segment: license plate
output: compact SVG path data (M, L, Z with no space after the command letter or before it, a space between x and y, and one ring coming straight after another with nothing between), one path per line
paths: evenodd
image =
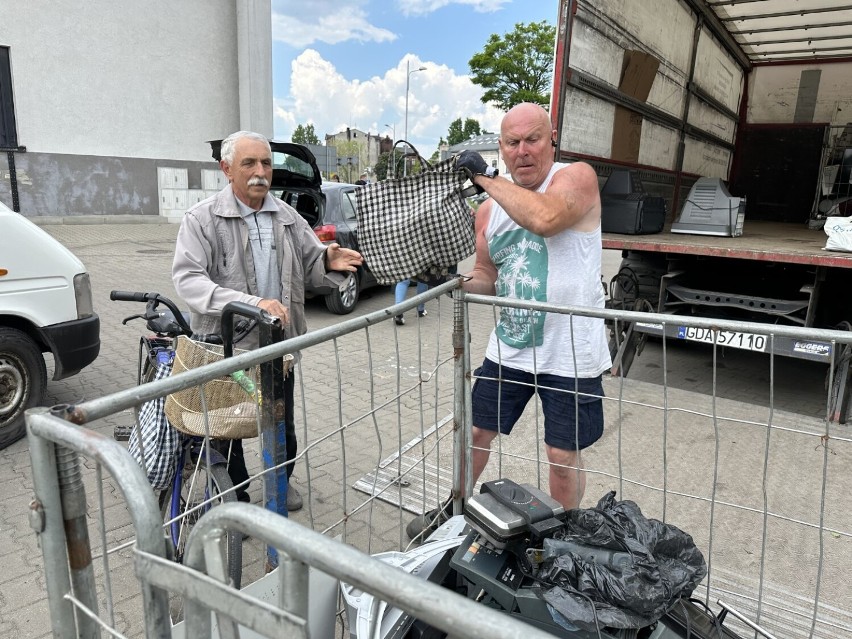
M693 327L678 327L678 338L693 341L702 342L741 349L761 352L765 352L768 341L767 336L740 332Z

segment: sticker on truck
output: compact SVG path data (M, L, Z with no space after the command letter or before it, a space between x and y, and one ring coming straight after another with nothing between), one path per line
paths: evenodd
M794 352L801 353L805 353L824 357L831 355L831 344L820 342L809 342L795 341L793 348Z

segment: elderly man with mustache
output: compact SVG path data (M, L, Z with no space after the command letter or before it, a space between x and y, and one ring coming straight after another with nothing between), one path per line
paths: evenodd
M257 306L281 319L285 337L301 335L307 331L304 309L304 284L337 286L343 279L341 272L356 270L363 260L359 253L332 243L326 246L319 241L309 225L293 208L268 193L273 170L271 149L267 138L255 132L237 131L222 141L220 167L230 182L222 191L190 208L184 217L178 234L173 265L173 279L176 291L192 310L191 325L196 333L220 333L221 311L228 302L237 301ZM246 469L241 440L233 440L228 452L229 473L241 501L249 501ZM293 409L294 375L290 373L285 380L285 415L286 457L289 462L295 459L297 447ZM295 511L302 507L302 498L291 484L287 498L288 510ZM245 348L258 347L256 328L240 345ZM293 470L292 462L287 468L288 478Z

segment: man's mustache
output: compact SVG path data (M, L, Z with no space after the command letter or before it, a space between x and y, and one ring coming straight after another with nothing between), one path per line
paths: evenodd
M247 182L248 186L253 186L258 185L268 187L269 183L267 179L262 177L254 177Z

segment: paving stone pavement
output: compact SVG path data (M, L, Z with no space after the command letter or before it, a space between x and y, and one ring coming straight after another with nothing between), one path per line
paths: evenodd
M404 401L384 414L392 437L373 437L371 420L360 421L370 396L389 398L433 372L434 364L450 352L451 304L446 300L432 300L427 317L417 322L412 311L404 328L385 321L366 337L353 335L308 351L302 363L297 404L303 406L310 441L338 426L338 408L351 434L317 443L310 453L310 464L297 465L295 481L312 505L295 518L373 552L399 547L407 514L378 501L371 513L339 525L340 500L351 494L347 486L402 444L451 411L451 368L440 367L426 397L404 393ZM586 456L591 473L586 501L591 505L610 488L637 501L654 516L676 512L701 542L708 512L682 508L676 495L667 504L643 485L661 480L663 469L677 470L686 465L677 490L702 492L710 481L704 462L713 456L713 442L723 440L723 452L740 463L724 467L716 488L723 492L753 481L759 455L744 463L736 451L760 449L761 430L742 425L767 419L769 366L764 356L728 350L715 368L716 408L730 418L721 425L691 411L712 411L713 369L707 349L676 346L667 349L668 403L684 407L671 415L672 444L680 437L677 459L647 445L636 424L659 423L650 404L660 402L663 362L661 344L652 342L635 362L627 385L610 378L604 383L608 397L622 399L607 403L607 434ZM125 389L135 382L137 337L145 332L141 321L122 326L121 319L141 310L137 304L109 302L110 289L156 291L177 300L169 272L178 225L109 220L59 220L42 220L45 229L72 250L85 263L91 275L96 309L101 318L102 351L96 362L74 378L49 383L46 404L75 403ZM0 560L5 568L0 579L0 637L50 637L41 553L26 518L33 488L26 438L0 452L0 476L6 488L0 502ZM825 408L824 368L782 358L775 362L775 417L790 429L789 439L806 437L795 432L818 433ZM122 550L110 561L119 583L112 585L122 603L115 625L129 636L139 636L140 602L129 565L130 553ZM499 463L490 464L487 479L504 473L535 483L529 462L537 454L534 438L511 437ZM783 436L773 442L774 472L818 473L820 456L801 454L803 446L820 453L819 445L796 443L785 453ZM852 611L851 597L836 560L846 556L849 537L830 538L833 554L823 587L831 590L831 604ZM125 539L133 533L120 495L111 483L106 491L111 542ZM473 364L477 365L493 320L490 308L472 310ZM811 485L776 505L791 517L809 517L818 495ZM805 574L818 540L810 536L802 558L786 559L772 569L773 579L785 585L784 574ZM355 314L380 310L394 303L389 286L365 291ZM263 547L254 540L247 540L244 583L263 574ZM308 325L313 331L346 319L329 313L320 300L308 302ZM91 426L109 436L114 426L133 421L128 410ZM851 488L847 474L831 475L831 494L847 494ZM739 513L730 514L730 527L760 528L760 522ZM604 274L613 275L620 259L617 253L607 252ZM844 532L852 529L847 517L832 511L833 525ZM250 470L261 467L255 446L247 446ZM848 459L849 446L837 451L832 470ZM788 544L782 525L773 531L779 544ZM439 453L446 460L452 444L446 438ZM626 472L636 479L627 485L615 479ZM720 570L727 570L745 555L734 555ZM250 487L255 503L260 499L259 481ZM747 495L760 509L759 493ZM90 480L94 467L85 465ZM90 499L96 495L89 481Z

